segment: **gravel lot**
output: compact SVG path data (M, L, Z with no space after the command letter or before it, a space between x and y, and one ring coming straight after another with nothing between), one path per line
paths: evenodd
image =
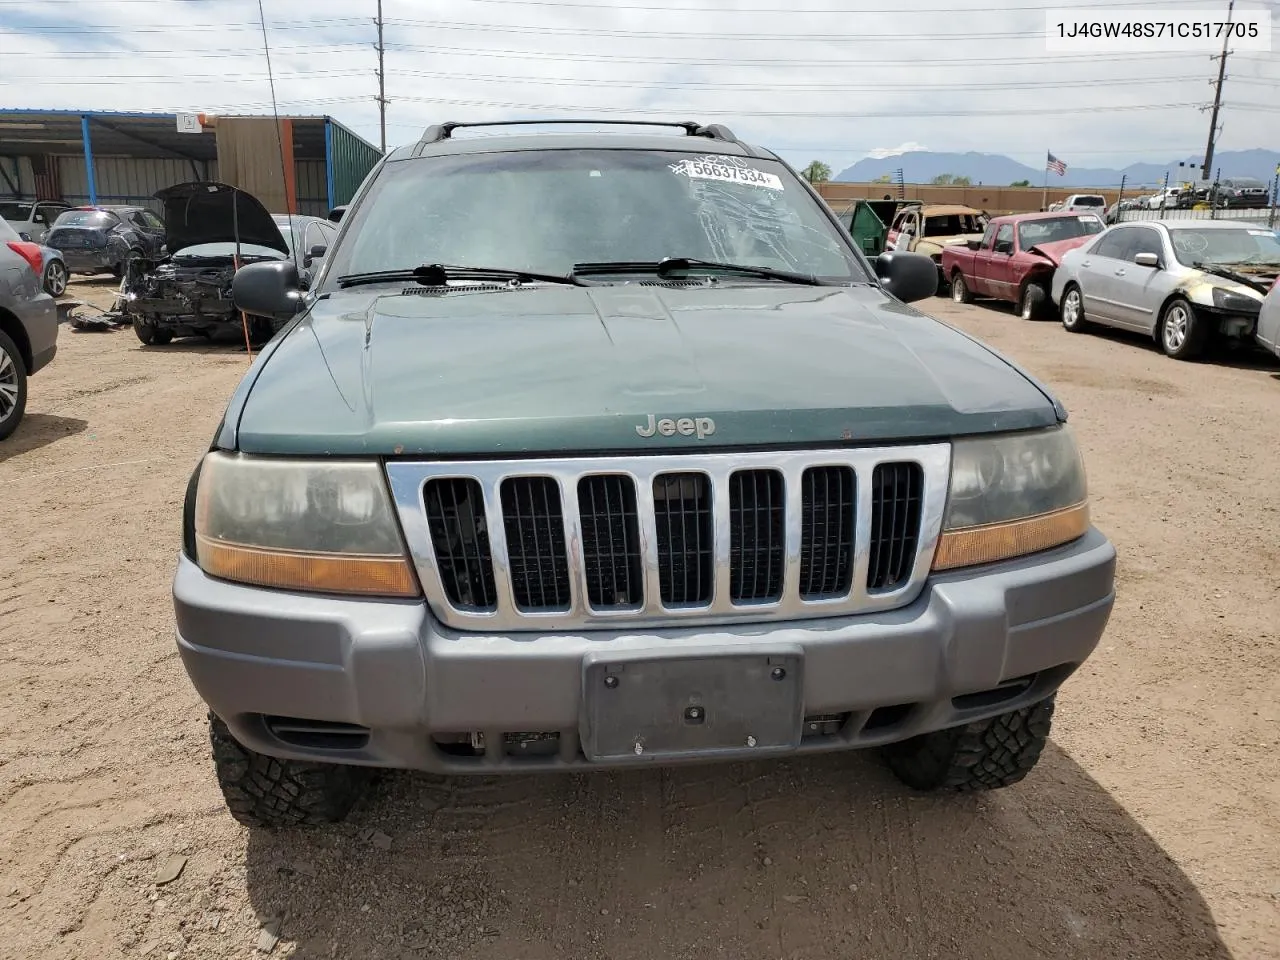
M204 712L175 654L169 596L184 485L246 363L243 350L193 343L143 349L129 329L103 334L63 329L58 360L32 381L27 420L0 452L0 958L253 957L280 931L272 955L305 958L805 958L1079 958L1083 960L1280 957L1280 448L1280 367L1260 357L1206 364L1175 363L1128 335L1070 336L1057 324L1020 322L1004 308L933 300L925 308L992 343L1060 390L1088 456L1095 517L1119 548L1119 601L1100 650L1062 692L1053 743L1028 781L995 795L934 799L909 795L869 754L663 772L450 782L393 773L343 826L289 836L246 832L226 815L210 768ZM174 854L188 858L178 879L157 887L157 874ZM78 284L77 294L102 299L108 287Z

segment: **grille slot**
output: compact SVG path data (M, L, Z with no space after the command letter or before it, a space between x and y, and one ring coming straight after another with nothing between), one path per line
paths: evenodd
M582 533L583 571L586 581L588 602L596 609L625 608L640 605L644 596L636 493L634 483L630 477L615 475L593 475L582 478L577 486Z
M729 481L730 511L730 596L734 602L773 601L781 598L784 563L785 539L785 505L783 476L774 469L733 472Z
M425 484L423 497L428 526L444 591L451 604L461 609L488 611L495 610L496 592L483 495L478 480L464 478L432 479Z
M710 482L706 475L699 473L665 473L654 478L653 487L660 593L664 605L705 604L710 601L713 583L713 550Z
M800 595L803 599L812 600L846 595L852 582L853 550L856 492L854 471L847 467L828 466L806 469L802 476L802 490Z
M512 591L516 606L526 610L566 609L570 601L570 593L562 507L558 483L550 477L516 477L502 481L501 500L507 544Z
M877 464L872 477L872 522L867 587L871 591L893 590L908 579L915 564L923 502L923 472L918 464L900 462Z

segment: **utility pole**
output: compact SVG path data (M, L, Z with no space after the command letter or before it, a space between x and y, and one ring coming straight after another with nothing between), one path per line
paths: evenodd
M379 105L380 119L380 143L382 154L386 154L386 110L384 56L382 0L377 0L377 17L375 22L377 30L378 74L378 85L379 89L377 100Z
M1234 0L1230 0L1227 17L1228 30L1224 39L1222 54L1218 57L1210 58L1219 60L1219 71L1217 80L1215 84L1215 95L1212 111L1205 157L1201 170L1201 180L1207 180L1212 165L1217 129L1226 64L1229 53L1228 45L1231 33L1230 26L1234 4Z

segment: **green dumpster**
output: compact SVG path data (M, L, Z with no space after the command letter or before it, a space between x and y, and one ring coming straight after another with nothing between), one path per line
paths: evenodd
M891 200L856 200L838 215L838 219L853 238L861 251L868 257L878 256L885 248L888 228L899 205L899 201Z

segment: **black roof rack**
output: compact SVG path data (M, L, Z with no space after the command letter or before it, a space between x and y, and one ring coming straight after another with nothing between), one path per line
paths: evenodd
M657 127L676 127L684 129L689 136L698 136L735 143L739 142L732 132L722 124L703 125L693 121L677 122L626 120L564 119L560 120L520 120L485 122L449 122L433 125L426 129L419 143L428 144L451 138L452 131L459 128L563 124L576 125L603 125Z

